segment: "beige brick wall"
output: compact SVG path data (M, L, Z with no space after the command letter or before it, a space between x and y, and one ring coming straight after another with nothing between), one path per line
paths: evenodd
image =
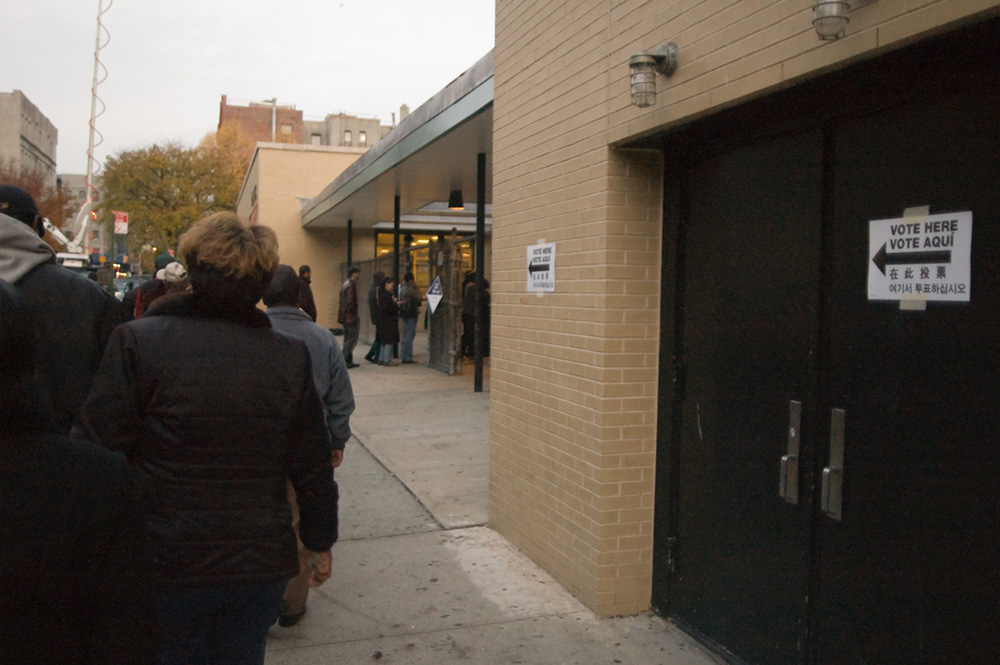
M257 222L274 229L278 237L281 261L297 269L301 264L308 264L312 270L312 288L317 307L317 323L328 328L338 327L336 320L339 301L340 267L347 257L347 229L332 229L304 230L301 225L301 198L310 198L316 195L349 166L364 152L359 149L318 148L302 145L260 144L237 208L240 214L249 218L251 192L257 184Z
M490 523L599 614L632 613L646 609L650 598L658 367L662 167L659 153L615 150L608 146L657 131L917 39L998 9L998 0L855 0L847 38L823 43L812 29L811 0L497 0L495 60L492 390ZM632 53L672 40L680 46L680 68L670 80L660 78L657 104L645 110L630 106L627 60ZM556 292L540 295L526 292L526 247L542 241L556 243Z

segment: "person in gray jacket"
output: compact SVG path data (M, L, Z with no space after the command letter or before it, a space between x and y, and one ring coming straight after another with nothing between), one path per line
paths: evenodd
M349 419L355 407L353 392L345 361L338 344L330 331L313 322L310 317L300 306L301 279L290 265L280 265L262 297L273 329L304 341L310 353L314 383L323 404L333 451L332 468L337 468L342 462L346 443L351 435ZM311 572L308 558L310 553L299 541L300 574L288 582L284 596L284 601L278 621L283 628L295 625L305 613ZM288 492L297 531L298 513L294 491L289 483Z

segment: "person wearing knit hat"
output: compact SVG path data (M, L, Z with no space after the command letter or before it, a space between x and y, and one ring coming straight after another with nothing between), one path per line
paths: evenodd
M41 238L44 234L44 228L41 217L34 200L24 189L11 185L0 185L0 213L4 214L17 219L35 230Z

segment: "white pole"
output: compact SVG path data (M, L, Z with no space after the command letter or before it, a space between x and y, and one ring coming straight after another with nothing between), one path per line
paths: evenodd
M96 119L99 114L96 107L98 100L97 87L106 77L106 69L104 78L99 78L100 71L103 67L99 57L99 52L107 43L101 44L102 31L107 32L101 21L101 16L110 9L113 0L109 0L107 8L103 7L103 0L98 0L97 28L95 40L94 63L92 86L91 113L89 123L89 133L85 181L86 199L79 212L74 224L74 234L71 251L80 251L85 240L85 233L91 211L93 207L93 194L96 189L92 183L94 172L94 165L96 161L93 155L95 145L95 134L99 134L96 129Z

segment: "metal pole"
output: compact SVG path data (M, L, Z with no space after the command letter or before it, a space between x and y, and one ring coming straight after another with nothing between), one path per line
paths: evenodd
M394 231L393 277L397 290L395 295L399 294L399 277L400 241L400 195L394 196L394 221L393 225ZM393 358L398 356L398 344L394 346Z
M393 230L394 238L393 243L394 251L392 276L397 285L399 284L399 267L400 245L400 196L396 195L394 199L394 213Z
M353 265L352 260L352 252L353 230L353 220L348 218L347 225L347 263L349 267Z
M485 302L484 295L485 231L485 209L486 153L477 153L477 200L476 223L476 264L475 309L474 362L474 392L483 392L483 365L485 336L484 325L484 312Z
M277 100L275 96L272 100L272 120L271 124L272 136L272 142L276 142L276 120Z
M87 197L86 202L88 214L93 200L93 188L91 184L93 172L93 156L97 95L96 91L99 83L98 79L100 63L98 54L101 49L101 16L104 12L103 5L103 0L99 0L99 8L97 18L97 29L95 41L94 64L92 87L90 125L85 181Z

